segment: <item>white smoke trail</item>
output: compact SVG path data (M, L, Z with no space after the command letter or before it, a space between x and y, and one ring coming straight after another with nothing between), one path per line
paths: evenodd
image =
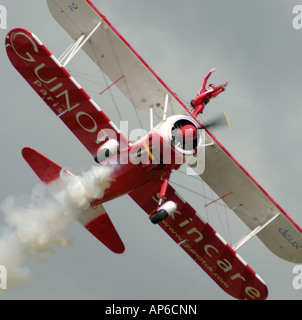
M1 205L5 225L1 222L2 233L0 239L0 264L6 267L7 271L7 280L8 290L15 282L25 281L30 278L30 270L24 267L24 263L29 259L33 260L38 259L41 254L45 252L49 252L54 253L57 247L65 247L72 241L62 234L69 227L72 222L76 221L81 211L87 209L93 200L102 198L106 189L110 186L112 169L107 167L97 166L80 176L65 175L58 181L51 184L51 190L57 189L53 196L51 196L45 185L39 185L34 188L30 197L25 201L24 197L9 196Z

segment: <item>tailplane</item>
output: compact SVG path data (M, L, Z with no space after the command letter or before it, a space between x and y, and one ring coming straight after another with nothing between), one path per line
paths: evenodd
M115 253L123 253L125 249L124 245L104 208L101 204L88 207L90 208L81 211L77 221L80 223L91 233L108 248ZM22 154L24 158L43 183L47 185L51 193L55 195L58 192L62 191L66 185L66 179L62 179L62 175L74 175L37 151L27 147L22 150Z

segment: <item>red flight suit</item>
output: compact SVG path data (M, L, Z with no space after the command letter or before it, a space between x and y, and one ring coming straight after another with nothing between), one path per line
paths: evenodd
M217 86L213 88L208 88L210 89L206 90L206 83L212 72L211 70L204 79L201 89L198 94L191 102L192 107L194 108L193 114L196 116L200 113L202 113L205 106L209 101L211 99L215 97L220 93L225 90L225 86L229 83L227 82L224 84Z

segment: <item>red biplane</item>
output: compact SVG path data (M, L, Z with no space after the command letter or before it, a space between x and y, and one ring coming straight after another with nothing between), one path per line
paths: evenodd
M211 133L165 84L111 24L103 14L88 0L48 0L48 6L54 18L70 35L74 41L58 61L35 35L24 29L19 28L9 31L6 40L6 49L10 60L14 66L49 107L77 137L101 166L111 165L113 169L113 180L104 197L92 203L89 209L81 213L79 220L93 235L115 253L123 253L124 245L102 204L126 193L148 214L151 221L159 226L227 293L239 299L265 299L269 291L262 280L236 252L237 248L256 235L273 253L286 260L297 263L302 263L302 230L216 139ZM150 111L151 132L145 137L134 143L130 142L91 98L65 68L68 63L80 49L84 50L87 54L112 82L129 100L135 109ZM191 167L228 207L252 230L236 244L231 246L206 222L201 219L193 208L174 190L169 181L171 171L180 168L184 162L188 162ZM46 185L60 179L62 167L31 148L23 148L23 156L38 176ZM161 119L160 123L153 127L153 114Z

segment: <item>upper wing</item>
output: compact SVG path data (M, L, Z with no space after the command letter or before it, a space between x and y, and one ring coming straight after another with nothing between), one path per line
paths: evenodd
M302 262L302 230L253 178L234 158L208 131L206 137L206 143L213 143L212 146L206 147L205 156L205 170L200 176L209 186L245 223L250 229L255 230L269 222L257 235L262 241L273 253L286 260L297 263Z
M76 136L90 152L93 156L108 137L117 139L124 147L128 145L128 141L106 115L67 71L48 50L35 35L24 29L18 28L10 31L6 38L6 48L8 56L14 66L50 108L66 125Z
M240 299L265 299L267 296L267 287L259 277L227 243L206 223L197 215L195 210L177 194L169 184L166 195L167 200L171 200L177 203L177 211L159 224L162 229L214 280L221 288L234 297ZM158 203L158 197L161 185L161 181L151 180L137 189L131 192L130 195L135 202L139 205L149 214L156 210ZM146 194L150 195L146 197Z
M187 114L188 110L168 87L164 83L109 22L89 0L78 0L72 5L70 0L48 0L48 5L52 14L57 21L70 35L75 40L79 39L83 34L88 35L100 22L101 24L85 44L82 48L88 55L103 71L130 101L135 108L147 110L152 106L156 115L162 118L166 95L169 97L169 106L167 116L175 114Z

